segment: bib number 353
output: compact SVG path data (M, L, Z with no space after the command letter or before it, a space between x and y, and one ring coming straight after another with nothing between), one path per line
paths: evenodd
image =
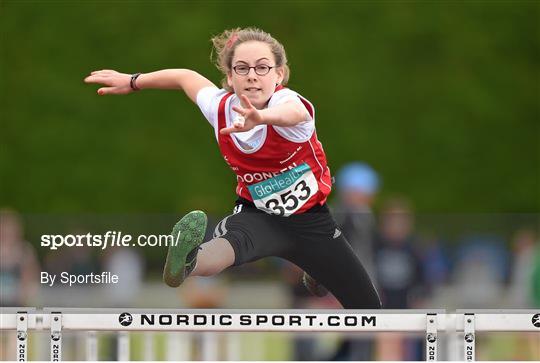
M252 196L256 207L270 214L281 216L289 216L301 208L318 190L318 185L315 177L307 163L302 165L268 180L248 187Z
M265 203L265 207L270 210L276 215L283 216L287 214L287 212L296 211L300 203L308 200L312 194L311 193L311 189L305 181L300 181L297 185L296 183L294 190L290 190L284 193L276 195L280 198L274 198L270 199Z

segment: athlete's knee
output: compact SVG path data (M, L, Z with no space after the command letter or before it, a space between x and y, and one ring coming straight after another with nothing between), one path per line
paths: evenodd
M201 268L196 268L195 273L194 275L202 277L208 277L216 275L220 273L220 272L224 269L218 266L206 266Z
M214 276L233 264L235 260L235 253L230 243L225 238L215 238L201 245L201 249L198 254L196 266L192 274L198 276Z
M219 261L209 261L201 260L203 261L198 261L196 266L191 276L195 276L206 277L213 276L218 274L226 268L228 267L226 263L222 263Z

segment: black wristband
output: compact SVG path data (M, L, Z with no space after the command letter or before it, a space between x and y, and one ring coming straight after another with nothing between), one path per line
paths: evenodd
M142 74L140 73L136 73L131 75L130 86L132 90L137 91L141 89L136 86L136 82L137 78Z

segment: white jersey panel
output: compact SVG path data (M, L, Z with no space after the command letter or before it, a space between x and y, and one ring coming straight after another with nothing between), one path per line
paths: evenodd
M273 126L278 133L289 141L298 142L304 142L310 139L315 129L315 120L310 117L307 109L305 109L307 119L293 127L287 127ZM299 98L299 94L287 88L284 88L274 93L269 102L268 107L272 107L290 101L296 102L305 107L301 100Z
M217 114L220 100L228 91L214 87L205 87L200 90L197 95L197 103L202 113L216 131L217 125ZM311 137L315 128L314 124L314 120L309 119L293 127L283 127L273 126L278 133L290 141L297 142L304 142ZM260 125L249 131L231 134L242 147L247 150L258 149L266 134L264 131L267 125ZM297 102L303 106L296 92L285 88L274 93L269 102L268 107L272 107L290 101ZM234 106L240 106L240 100L234 93L230 98L228 103L227 114L227 127L231 126L232 121L236 119L239 115L231 109ZM306 108L306 114L309 118L309 114Z

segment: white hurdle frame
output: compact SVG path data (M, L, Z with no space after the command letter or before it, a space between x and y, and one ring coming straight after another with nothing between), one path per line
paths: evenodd
M540 321L539 326L535 326L533 321L540 318L540 310L530 310L516 309L512 310L492 309L487 310L457 310L456 313L456 330L463 333L463 354L461 360L470 362L476 360L475 348L476 342L476 332L533 332L540 333Z
M202 360L218 360L214 332L231 332L227 347L234 347L238 345L236 332L402 332L424 333L426 353L426 361L437 361L439 357L439 332L446 331L450 339L460 333L464 334L463 361L475 361L475 332L504 331L535 332L540 333L540 327L536 327L533 322L540 314L540 310L459 310L454 314L448 314L442 309L428 310L246 310L224 309L205 310L117 309L95 309L47 308L40 310L33 308L0 308L0 330L17 330L17 360L24 362L27 358L27 342L28 330L51 330L51 361L60 361L62 357L62 331L87 331L86 357L90 360L97 360L97 344L96 331L115 331L118 335L118 360L129 360L129 331L155 331L170 332L169 336L173 337L181 332L203 332ZM238 354L227 352L227 358L241 359ZM124 326L120 323L122 314ZM153 345L148 341L145 345Z

